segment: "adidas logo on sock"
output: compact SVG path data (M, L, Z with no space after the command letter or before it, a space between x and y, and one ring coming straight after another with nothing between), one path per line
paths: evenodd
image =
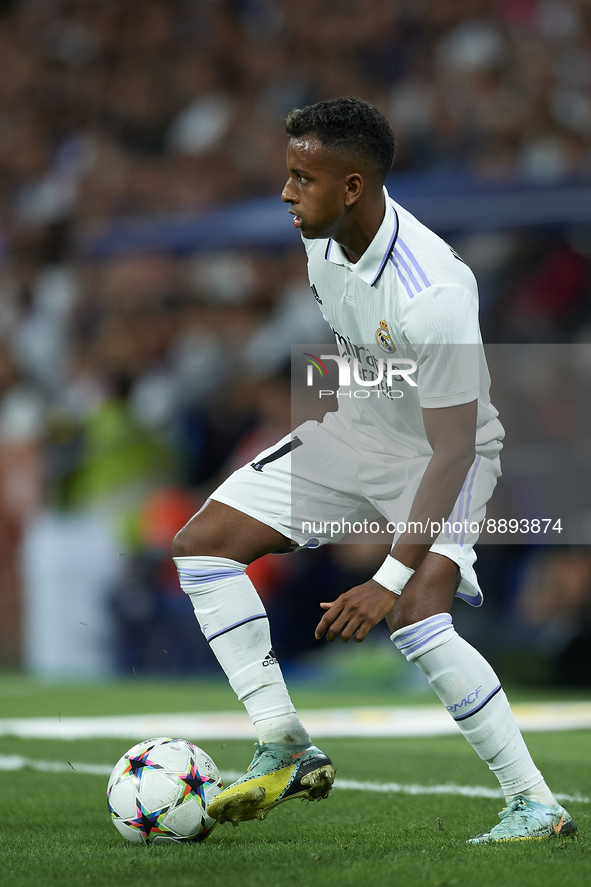
M272 647L271 649L261 664L265 667L273 665L278 664L278 662L275 653Z

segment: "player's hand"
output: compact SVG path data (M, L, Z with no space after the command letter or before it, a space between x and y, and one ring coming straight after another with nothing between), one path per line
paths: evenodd
M327 641L334 641L340 633L342 642L347 642L353 637L356 642L363 641L371 629L389 613L396 601L396 595L382 586L371 578L365 583L342 594L334 601L321 603L321 607L326 610L315 631L315 638L320 639L326 634Z

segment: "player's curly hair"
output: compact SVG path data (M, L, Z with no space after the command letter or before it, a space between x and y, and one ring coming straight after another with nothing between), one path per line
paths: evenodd
M293 109L288 115L285 121L286 132L292 138L298 138L305 135L315 135L323 146L345 153L356 154L373 165L377 176L385 179L391 169L395 154L396 146L394 135L389 123L377 108L357 97L346 97L322 101L301 109Z

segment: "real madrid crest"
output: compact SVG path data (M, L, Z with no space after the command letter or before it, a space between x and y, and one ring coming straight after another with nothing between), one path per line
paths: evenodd
M389 332L388 325L386 320L379 320L379 327L376 331L375 336L378 346L387 353L393 353L396 349Z

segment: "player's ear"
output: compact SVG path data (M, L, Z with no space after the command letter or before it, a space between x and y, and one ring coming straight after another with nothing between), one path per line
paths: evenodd
M363 177L358 173L349 173L345 179L346 186L345 201L345 206L351 206L357 202L363 191L364 185Z

